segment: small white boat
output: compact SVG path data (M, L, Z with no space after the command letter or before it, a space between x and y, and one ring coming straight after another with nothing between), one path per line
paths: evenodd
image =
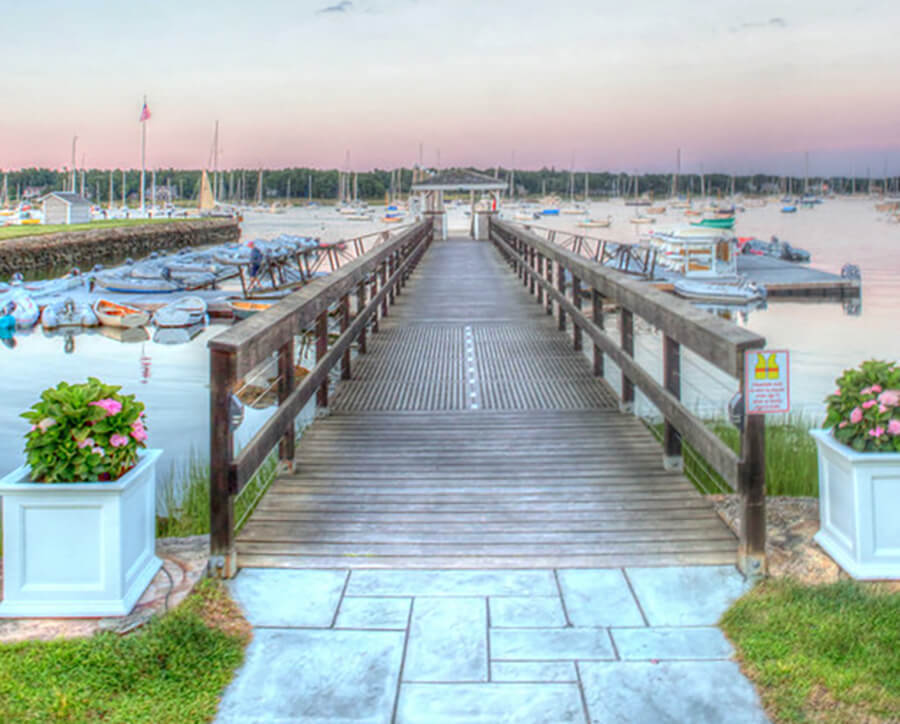
M612 221L612 217L610 215L605 219L596 219L590 218L577 223L577 226L583 228L607 228L611 226Z
M181 286L163 279L146 279L134 277L124 274L111 271L97 273L93 278L94 286L113 292L124 293L169 293L183 290Z
M29 329L37 323L40 315L40 309L32 297L20 288L15 289L0 296L0 316L10 316L15 322L16 329Z
M89 304L85 303L77 303L71 297L64 300L48 303L44 308L40 319L42 327L47 330L63 327L93 327L99 325L98 317Z
M61 278L41 281L24 282L22 286L36 299L40 300L67 292L84 286L85 280L78 270L73 270L71 273Z
M630 218L630 223L638 225L639 224L648 224L655 223L656 219L651 217L639 215Z
M104 299L100 299L93 304L93 309L102 325L111 327L132 328L146 325L149 320L149 315L138 308Z
M679 279L673 283L673 288L676 294L686 298L705 302L727 304L732 303L746 303L766 299L766 292L765 288L742 278L732 280L724 279L709 280L691 279Z
M197 324L201 324L205 319L207 312L207 305L205 301L197 297L184 297L157 310L153 316L153 323L160 328L173 328L190 327Z

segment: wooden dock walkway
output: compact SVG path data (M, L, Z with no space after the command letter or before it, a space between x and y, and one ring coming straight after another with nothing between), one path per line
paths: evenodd
M317 568L546 568L735 563L739 543L686 478L662 468L660 446L637 418L619 413L615 393L593 373L589 362L511 271L494 245L469 239L432 243L376 333L368 336L367 353L354 360L352 379L339 383L328 415L316 421L297 444L295 470L274 482L236 539L238 566Z

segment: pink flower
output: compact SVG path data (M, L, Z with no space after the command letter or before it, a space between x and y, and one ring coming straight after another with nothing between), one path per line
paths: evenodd
M872 389L871 387L867 387L860 390L860 394L863 395L867 395L872 393Z
M107 412L107 416L116 414L120 412L122 408L122 404L113 398L107 398L89 403L89 405L101 407L103 409Z
M839 423L838 427L842 429L846 427L848 424L848 422L846 421L841 421L843 422Z
M885 434L885 429L879 426L868 431L869 435L875 438L878 438Z
M137 419L132 425L132 431L131 435L136 441L141 442L146 441L148 437L145 429L140 419Z
M842 393L840 389L836 389L833 395L836 396L840 397Z
M878 394L877 393L882 393L882 388L880 385L874 384L876 385L872 385L870 389L872 393Z
M82 441L77 443L77 447L80 449L87 447L94 447L94 441L91 437L87 437Z
M889 408L883 404L879 404L879 413L883 414L887 412Z
M56 424L56 420L50 417L46 417L39 422L37 426L43 434L48 429Z
M878 397L878 401L882 404L888 406L895 406L900 405L900 390L884 390Z
M851 411L850 418L850 422L853 424L857 424L862 421L863 415L862 411L858 406Z
M900 420L896 419L892 419L888 424L887 430L890 435L895 436L900 436Z
M862 403L862 408L865 409L869 409L876 405L876 401L874 400L868 400Z
M102 447L97 446L92 448L92 452L100 456L104 456L105 452Z
M110 444L115 448L122 447L128 443L128 439L126 436L119 434L113 434L110 438Z
M31 425L30 430L30 432L32 432L38 429L36 425Z

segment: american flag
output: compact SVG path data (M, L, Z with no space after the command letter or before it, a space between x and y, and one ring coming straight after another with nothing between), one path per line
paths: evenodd
M149 120L151 117L151 113L145 100L143 104L142 110L140 116L139 122L143 122Z

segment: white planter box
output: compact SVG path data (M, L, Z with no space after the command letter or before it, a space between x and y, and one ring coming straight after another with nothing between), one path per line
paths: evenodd
M3 509L3 600L0 604L0 617L102 617L128 614L161 566L161 562L155 555L155 467L162 450L143 450L135 468L115 482L45 484L28 482L29 468L24 465L0 480Z
M820 529L814 538L844 570L856 579L900 579L900 453L860 453L838 442L828 430L812 430L811 434L817 443L818 453L820 515Z

